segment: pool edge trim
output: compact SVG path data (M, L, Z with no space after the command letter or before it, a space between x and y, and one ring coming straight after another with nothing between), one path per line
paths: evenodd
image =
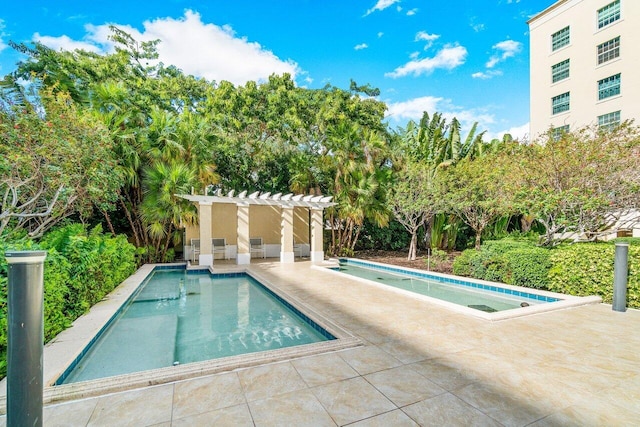
M336 339L296 346L220 358L93 380L69 384L53 385L70 364L74 362L91 343L97 333L105 328L122 307L156 268L188 268L185 263L173 263L169 264L144 264L103 299L75 321L72 327L64 331L45 346L44 363L44 383L43 403L48 404L97 396L144 387L157 385L272 363L285 361L308 356L328 353L364 345L360 339L319 313L308 305L284 291L248 265L241 267L197 269L210 274L244 273L256 280L271 291L288 302L298 310L335 337ZM76 322L84 327L84 323L94 324L92 337L81 336L74 339L66 337L76 332L70 329L78 326ZM6 414L6 377L2 381L5 385L0 392L0 414ZM59 353L48 359L56 359L47 366L47 353L53 352ZM73 352L68 348L74 340L76 343Z
M494 286L557 298L559 301L545 303L491 313L485 312L431 297L419 294L355 276L348 275L348 277L360 282L416 299L439 305L459 313L490 321L500 321L543 313L585 305L602 303L602 297L595 296L580 297L516 286L501 283L463 277L405 267L400 267L389 264L355 258L340 258L381 267L391 267L403 270L446 278L458 278L466 281L480 283L485 285ZM344 274L331 269L336 266L326 265L328 266L315 266L311 268L321 269L331 273L344 276ZM334 259L335 264L339 266L339 259Z

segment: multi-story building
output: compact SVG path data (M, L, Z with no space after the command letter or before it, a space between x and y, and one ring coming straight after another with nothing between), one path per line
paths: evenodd
M613 126L627 119L640 119L640 0L559 0L529 20L530 44L530 138L534 139L551 128L556 134L588 125Z

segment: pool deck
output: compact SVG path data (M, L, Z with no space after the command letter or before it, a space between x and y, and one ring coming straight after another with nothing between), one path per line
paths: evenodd
M309 262L282 265L276 262L262 262L249 266L252 270L359 338L363 346L238 369L227 372L46 406L44 412L44 426L277 426L343 426L458 426L571 426L638 425L640 418L640 311L613 312L610 305L595 304L494 322L465 315L416 299L312 268ZM7 421L3 415L0 427Z

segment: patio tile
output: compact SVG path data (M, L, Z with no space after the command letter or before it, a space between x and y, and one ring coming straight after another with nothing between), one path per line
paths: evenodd
M292 364L309 387L314 387L320 385L338 381L358 376L357 372L339 356L334 353L309 357L291 361Z
M638 421L640 417L639 413L628 408L615 405L597 398L591 401L587 401L564 409L538 421L530 425L531 427L572 426L633 426L638 425Z
M96 407L87 425L91 427L98 426L147 426L171 420L171 416L173 392L173 384L169 384L105 396L99 399Z
M91 416L97 405L98 399L93 398L75 402L59 404L45 407L44 410L43 425L54 427L58 426L63 427L86 426Z
M266 365L239 371L237 372L244 391L247 401L257 400L275 396L293 391L308 388L302 378L291 364L288 362L284 363Z
M329 413L335 422L342 425L357 421L396 409L396 406L370 384L362 378L355 378L318 387L311 389Z
M485 414L450 393L445 393L403 408L403 411L415 421L422 426L475 426L500 427L502 425Z
M403 366L382 371L365 376L365 379L368 381L396 405L400 407L408 405L446 392L447 391L427 379L408 366Z
M434 353L430 353L427 346L416 341L410 340L391 339L377 346L403 363L412 363L434 357Z
M471 373L464 370L447 359L430 359L409 365L413 369L436 384L445 389L450 391L462 387L475 381L476 377Z
M199 427L222 426L245 427L255 427L247 404L242 404L213 411L178 419L173 420L171 427Z
M335 427L336 425L329 414L315 396L310 390L302 390L294 392L280 395L276 397L250 402L249 405L256 427L282 426L311 427L321 426Z
M360 374L363 375L395 367L402 365L402 363L387 353L374 346L367 346L340 352L339 354L344 360Z
M243 391L237 373L227 373L229 374L216 375L175 383L173 402L173 418L181 418L222 408L241 404L245 402Z
M500 392L485 385L474 383L454 391L453 394L501 423L505 426L523 426L540 419L550 414L532 405L532 401L524 401L516 399L504 392Z
M369 418L349 425L349 427L387 427L391 426L396 427L417 427L418 425L401 410L398 409L393 411Z

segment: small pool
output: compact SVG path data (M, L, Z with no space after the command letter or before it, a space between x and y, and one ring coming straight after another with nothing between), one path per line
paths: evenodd
M112 320L56 382L57 385L72 383L244 354L284 348L331 340L336 338L270 290L245 273L219 274L213 275L208 272L193 273L183 269L175 270L154 270Z
M350 275L358 279L382 286L386 286L403 293L423 297L451 308L491 320L496 320L572 306L598 302L598 298L587 297L583 298L563 295L549 292L466 278L397 267L374 262L351 259L339 259L339 267L332 268L334 272Z

